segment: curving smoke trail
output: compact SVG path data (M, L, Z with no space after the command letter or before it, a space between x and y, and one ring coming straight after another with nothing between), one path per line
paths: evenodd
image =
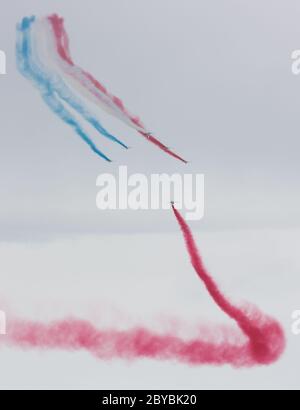
M63 21L56 14L47 18L39 19L32 17L25 17L17 27L17 44L16 51L18 70L39 89L42 97L51 110L64 122L73 128L76 133L86 142L95 153L107 161L111 160L98 149L96 145L83 129L74 115L67 110L63 103L67 104L103 136L127 149L127 145L107 131L76 95L75 90L84 97L114 116L139 132L145 138L170 155L186 163L185 161L154 137L143 125L138 118L131 115L120 99L111 94L90 74L75 65L71 58L69 48L69 41L63 25Z
M124 331L110 330L99 330L90 322L73 319L62 320L48 324L18 320L9 320L7 335L0 340L9 345L25 348L44 349L85 350L101 359L110 359L114 358L129 359L148 358L160 360L174 360L192 365L222 365L229 364L235 367L240 367L260 365L268 365L278 360L285 349L285 336L279 323L275 320L254 309L247 312L235 306L222 294L217 285L205 269L195 243L192 233L180 214L173 206L174 213L183 233L192 264L198 275L205 285L210 295L224 313L236 322L239 328L231 330L235 340L230 341L225 336L222 341L210 340L208 335L205 339L197 338L188 341L183 339L176 334L168 334L162 335L142 327Z
M173 211L183 233L189 255L193 266L196 272L205 285L210 295L223 312L236 322L243 333L248 337L249 341L246 346L247 348L247 354L254 362L267 364L272 362L279 358L283 351L285 346L285 339L283 331L279 323L273 319L266 316L258 311L254 312L246 312L232 304L221 292L215 282L205 269L200 256L193 236L188 226L176 208L172 205Z
M16 50L17 66L20 72L34 84L39 90L43 99L49 107L59 118L72 127L75 131L90 147L94 152L105 160L110 161L110 159L99 150L90 138L84 131L76 119L64 106L61 101L62 100L68 104L72 108L80 114L101 134L107 138L127 148L124 144L105 130L99 122L81 103L72 93L60 77L49 72L42 64L37 53L36 46L33 35L33 30L36 26L34 17L29 18L24 18L17 28L18 32Z
M116 117L138 131L142 136L169 155L185 163L188 162L172 151L149 132L142 123L139 118L131 114L125 106L121 99L113 95L96 79L89 73L76 65L72 59L69 46L69 39L64 27L64 20L57 15L54 14L46 19L50 24L52 29L49 37L51 38L51 34L54 34L55 42L55 49L53 53L55 55L56 51L56 60L64 73L69 76L75 81L77 89L92 101L99 105L112 115Z

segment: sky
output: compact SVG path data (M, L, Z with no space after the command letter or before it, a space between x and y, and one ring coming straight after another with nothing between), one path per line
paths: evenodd
M150 323L162 315L179 317L183 322L194 324L227 321L211 303L190 267L177 226L170 211L100 211L96 208L97 176L103 173L117 174L119 165L128 165L128 173L199 173L205 175L205 215L202 221L190 222L208 266L226 292L236 300L249 300L279 319L287 332L288 348L283 360L272 367L238 371L227 368L191 368L182 365L144 361L131 364L120 362L100 362L84 353L36 352L0 348L0 361L6 370L0 377L2 388L238 388L299 388L299 355L300 339L291 334L291 313L299 308L299 265L297 244L300 238L299 149L300 77L292 74L292 51L300 49L299 0L257 0L243 2L236 0L97 0L75 1L0 0L0 47L7 55L7 74L0 77L0 236L1 284L0 301L7 309L28 317L46 319L72 313L94 320L98 324L112 320L119 323L137 322ZM93 135L99 146L111 154L114 163L108 164L92 153L72 131L51 113L31 84L18 73L15 64L15 26L26 15L44 16L54 12L64 16L74 60L93 74L128 106L156 136L189 161L188 166L180 163L144 141L137 133L94 106L93 110L106 127L132 147L127 152Z
M2 206L0 239L5 240L38 240L80 233L119 233L171 231L172 225L165 212L100 213L95 206L97 176L104 172L117 173L119 165L127 165L130 173L204 173L206 182L205 195L206 216L203 221L194 223L194 229L212 230L262 228L299 228L299 208L300 202L298 186L299 162L298 112L300 104L300 78L291 74L291 52L299 47L298 2L289 0L283 4L279 1L252 2L177 0L152 1L124 0L74 2L68 1L30 1L11 2L1 9L0 46L8 55L7 76L0 76L1 92L0 104L1 132L0 193ZM54 11L64 16L74 58L79 64L91 72L115 94L121 97L132 112L136 113L160 139L191 162L186 166L160 152L123 124L96 108L95 112L104 125L133 147L127 153L99 139L98 143L115 161L109 166L90 152L72 131L57 119L42 102L38 93L16 70L14 53L15 43L15 25L25 15L43 16Z
M9 243L0 245L1 275L1 306L6 307L8 322L14 314L27 319L47 321L74 316L90 320L99 328L115 327L121 329L143 324L149 328L164 332L178 327L182 329L184 337L195 336L202 326L215 329L220 325L235 326L213 303L191 267L180 234L164 234L138 235L85 236L80 239L68 239L39 244ZM287 338L287 348L281 359L271 366L258 366L248 369L235 369L228 366L190 366L171 361L138 360L134 361L118 360L102 361L85 352L35 350L0 347L1 372L0 377L0 387L8 389L171 389L242 389L299 390L300 338L292 333L292 312L299 309L299 259L298 255L299 231L255 231L245 231L200 233L196 238L207 267L224 292L238 305L249 302L279 320L283 327Z

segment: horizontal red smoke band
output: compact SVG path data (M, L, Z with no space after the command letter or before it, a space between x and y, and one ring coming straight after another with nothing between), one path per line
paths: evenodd
M234 306L222 293L204 267L192 234L188 226L173 204L173 212L183 233L189 255L193 266L199 277L205 285L211 297L224 313L237 323L243 343L225 341L219 342L197 339L185 340L174 334L161 335L142 327L124 331L110 330L99 330L91 322L74 319L68 319L46 324L31 321L13 320L8 324L7 335L1 337L2 342L9 345L23 348L46 349L61 349L70 351L86 350L100 359L109 359L118 358L131 360L141 358L145 358L161 360L174 360L192 365L222 365L229 364L235 367L240 367L260 365L269 365L277 361L285 350L285 335L279 323L256 309L246 310Z

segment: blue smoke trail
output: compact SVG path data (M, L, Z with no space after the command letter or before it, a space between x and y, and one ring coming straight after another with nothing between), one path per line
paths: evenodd
M17 43L16 51L18 67L21 73L33 83L40 91L42 97L51 110L63 121L72 127L75 131L90 147L97 155L109 162L111 161L108 157L99 150L93 142L83 130L79 124L69 111L67 110L55 95L55 89L49 80L40 69L33 64L32 59L32 55L30 33L30 27L35 20L34 16L30 18L24 18L18 28L19 33Z
M57 87L55 89L60 98L66 102L75 110L84 117L86 121L90 123L99 133L111 140L117 143L126 149L128 149L128 146L105 130L96 118L92 115L90 113L80 102L68 88L63 81L59 79Z
M52 87L56 92L60 98L68 104L76 111L89 123L101 134L112 141L117 143L123 147L128 149L127 145L111 134L104 128L94 115L91 114L84 106L81 102L80 99L75 96L70 89L62 79L59 75L54 75L49 72L41 62L35 50L35 47L31 40L31 58L32 66L34 66L36 71L37 71L46 78L50 81ZM29 37L32 39L32 36Z

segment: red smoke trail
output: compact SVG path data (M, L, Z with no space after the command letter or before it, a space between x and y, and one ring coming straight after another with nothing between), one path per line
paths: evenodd
M274 320L257 311L246 312L232 305L219 290L217 285L204 268L194 240L189 228L177 210L173 207L173 211L182 230L193 266L213 299L223 311L228 316L235 321L242 332L239 338L232 342L224 340L220 342L195 339L187 341L174 334L162 335L141 327L126 331L108 330L99 330L89 322L73 319L59 321L48 324L16 320L8 321L7 335L2 337L1 342L18 347L44 349L85 350L102 359L122 358L127 359L148 358L162 360L175 360L193 365L201 365L205 364L218 365L230 364L235 367L261 365L267 365L277 361L285 349L285 337L281 326Z
M64 20L55 14L48 17L48 21L50 22L56 41L56 46L59 56L68 64L72 67L75 67L80 70L81 74L97 89L108 97L130 120L135 125L146 131L138 131L140 135L141 135L150 142L155 145L169 155L177 159L186 164L188 162L172 151L155 137L147 132L144 126L138 117L132 115L126 108L121 99L109 93L107 89L96 79L91 74L75 65L70 53L68 36L64 27Z
M178 211L172 204L173 211L180 226L183 233L192 264L199 277L204 283L209 293L218 306L232 319L236 322L245 335L249 338L249 342L247 346L248 354L255 362L263 364L268 364L273 362L279 358L283 351L285 346L285 339L283 331L279 323L272 319L267 317L262 314L258 316L252 316L231 304L220 291L217 285L208 273L204 267L193 237L191 232L188 226Z
M138 131L139 133L140 134L150 142L158 147L166 153L175 158L186 164L189 162L187 161L172 151L156 138L153 135L146 132ZM139 122L133 121L134 122L139 126L141 127L143 125Z

